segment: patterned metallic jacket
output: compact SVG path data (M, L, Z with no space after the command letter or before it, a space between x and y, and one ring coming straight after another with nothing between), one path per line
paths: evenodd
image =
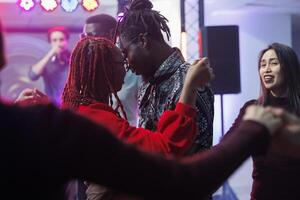
M190 64L185 62L179 49L176 49L162 64L155 73L153 77L147 82L143 82L138 92L139 117L139 127L141 127L152 130L156 130L156 125L159 118L164 111L168 109L174 109L177 101L178 101L182 90L185 76ZM214 103L214 96L210 86L205 86L198 91L197 96L196 106L198 110L197 120L199 132L198 133L195 140L195 144L189 153L194 153L212 147L213 131Z

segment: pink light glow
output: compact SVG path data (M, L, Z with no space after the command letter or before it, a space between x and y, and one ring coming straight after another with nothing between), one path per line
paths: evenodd
M19 6L25 10L28 11L32 9L35 5L34 1L32 0L20 0L19 2Z
M56 0L41 0L41 5L44 10L49 11L53 11L57 8L58 4Z

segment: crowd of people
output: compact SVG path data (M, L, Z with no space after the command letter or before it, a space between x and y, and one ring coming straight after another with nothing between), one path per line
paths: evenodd
M300 176L300 108L300 66L298 58L293 49L283 44L273 43L261 52L258 62L258 68L261 84L261 94L257 99L246 102L234 123L220 143L212 147L214 104L214 95L208 83L215 77L208 58L202 58L190 64L185 61L179 49L170 47L162 36L164 32L170 38L170 31L165 17L153 9L150 0L133 0L121 20L105 14L93 16L87 19L80 39L70 54L67 48L69 33L64 27L52 27L47 34L52 48L44 57L30 68L29 76L33 81L42 76L45 84L45 94L34 88L25 89L13 104L0 102L1 130L1 138L0 151L2 162L0 171L3 184L0 190L12 199L85 199L91 200L128 199L210 199L212 194L247 158L252 157L254 163L251 199L255 200L276 199L300 199L300 193L297 189L297 181ZM5 66L5 60L2 30L0 28L0 69Z

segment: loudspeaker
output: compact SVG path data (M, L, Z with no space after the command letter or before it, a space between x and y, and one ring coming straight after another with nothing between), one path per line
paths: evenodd
M216 76L211 85L213 89L215 94L233 94L241 92L240 79L240 71L239 48L239 31L238 26L208 26L201 29L202 52L200 52L200 55L208 57L210 61L211 66L213 69Z

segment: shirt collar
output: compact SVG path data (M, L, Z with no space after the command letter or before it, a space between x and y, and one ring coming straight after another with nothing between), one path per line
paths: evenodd
M185 62L180 50L178 48L174 48L174 50L172 54L162 63L155 73L153 77L153 79L155 79L162 76L167 74L172 73L178 69L178 67L179 67Z

